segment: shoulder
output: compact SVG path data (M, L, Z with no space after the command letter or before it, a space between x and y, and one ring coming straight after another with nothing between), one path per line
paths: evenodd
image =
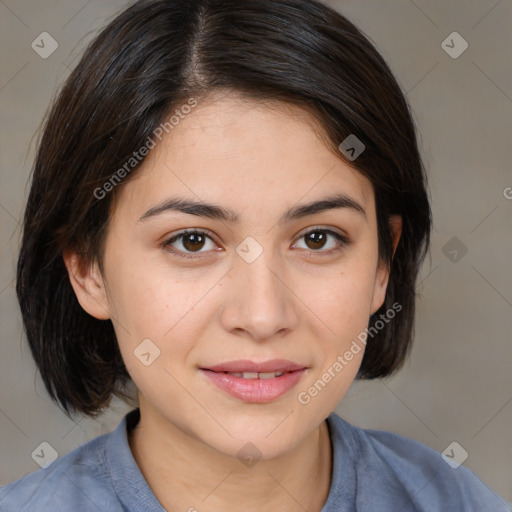
M26 475L0 489L0 511L5 512L35 512L69 510L76 512L100 510L116 511L120 510L109 482L110 478L105 459L105 452L106 446L113 432L99 436L57 459L47 467Z
M510 505L466 467L456 463L457 449L448 452L452 459L419 442L392 432L364 429L351 425L337 415L333 414L329 417L332 433L333 444L344 445L350 452L358 469L358 477L362 487L367 486L368 490L384 499L395 499L395 503L403 503L404 510L440 510L510 512ZM452 464L447 463L452 460Z

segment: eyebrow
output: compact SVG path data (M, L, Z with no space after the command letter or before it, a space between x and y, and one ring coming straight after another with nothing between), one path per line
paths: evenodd
M172 197L147 210L139 219L138 222L145 221L158 215L165 213L174 211L205 218L235 223L240 222L240 216L233 210L218 205L195 201L188 199L177 197ZM277 224L280 224L332 209L346 208L356 212L366 217L366 213L364 209L358 202L346 195L342 194L338 194L293 207L283 213Z

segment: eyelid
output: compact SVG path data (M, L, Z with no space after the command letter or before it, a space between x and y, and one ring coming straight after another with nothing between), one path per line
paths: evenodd
M212 240L216 237L215 236L213 232L206 228L186 228L170 235L168 239L167 237L167 242L169 242L177 238L182 235L191 234L201 234L208 235Z
M188 252L176 249L171 246L172 242L173 243L181 237L190 234L199 234L204 235L217 245L219 245L215 239L215 235L211 231L206 228L188 228L174 233L169 237L164 239L161 245L164 249L173 254L178 255L178 257L187 258L189 259L203 257L203 255L212 251L206 251Z
M190 234L199 234L204 235L217 245L219 245L215 239L215 234L206 228L187 228L173 234L161 243L162 247L172 253L180 257L189 259L203 257L202 255L211 251L206 251L188 252L172 248L171 244L183 236ZM292 247L301 239L312 232L318 231L322 231L335 237L338 242L338 247L327 250L313 250L301 249L311 254L316 255L329 254L340 250L345 246L350 245L350 240L346 234L338 232L334 227L317 225L315 226L310 226L301 231L296 237ZM220 249L214 249L215 252Z
M328 255L339 251L345 247L349 246L351 242L350 238L344 233L337 232L336 228L328 226L318 226L311 226L302 231L297 235L295 240L294 245L300 240L310 233L318 231L324 232L335 237L337 239L338 245L337 247L326 250L318 249L320 250L301 249L312 255Z
M297 239L301 238L311 232L318 231L323 231L335 234L343 238L348 242L349 240L348 235L338 228L335 228L331 226L323 225L315 225L313 226L309 226L308 228L304 228L304 230L300 231L296 238Z

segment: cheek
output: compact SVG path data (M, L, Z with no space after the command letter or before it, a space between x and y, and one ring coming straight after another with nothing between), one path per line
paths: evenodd
M138 389L147 397L152 397L151 401L157 400L164 389L167 399L178 405L183 397L183 391L179 383L184 381L187 371L186 360L202 327L196 311L201 302L201 297L205 295L207 283L202 284L181 282L172 279L166 280L162 273L141 265L135 271L120 267L116 283L114 299L118 316L113 321L121 354L127 370Z
M325 277L320 281L316 279L307 280L301 288L300 294L308 297L308 302L334 335L337 343L343 343L366 327L370 315L374 283L374 277L375 271L371 262L362 260L347 266L341 270L336 271Z
M311 374L298 391L297 400L306 416L317 417L324 415L335 408L345 395L357 374L365 352L365 345L361 340L361 335L367 327L370 314L373 283L371 271L357 272L353 269L352 273L341 272L331 279L325 281L324 293L311 298L315 309L326 327L323 331L328 335L316 333L314 341L316 348L314 352L314 365Z
M161 352L160 363L166 359L175 367L180 353L186 354L193 347L193 340L197 338L208 317L205 310L210 303L208 295L214 296L216 285L223 275L217 271L213 272L195 273L193 278L191 272L171 273L168 266L159 263L154 265L146 261L137 261L133 258L123 258L110 274L110 301L113 312L113 321L121 350L128 360L133 357L133 352L143 340L150 339Z

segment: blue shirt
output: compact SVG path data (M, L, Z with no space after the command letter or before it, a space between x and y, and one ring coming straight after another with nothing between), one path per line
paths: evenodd
M423 444L390 432L362 429L351 425L334 413L327 418L333 449L333 470L330 491L321 512L432 512L439 511L510 512L509 505L464 466L453 468L442 458L441 454ZM132 429L140 419L140 409L134 409L125 416L114 431L101 435L57 459L49 466L27 475L0 489L0 512L165 512L144 478L133 456L128 442L127 429Z

